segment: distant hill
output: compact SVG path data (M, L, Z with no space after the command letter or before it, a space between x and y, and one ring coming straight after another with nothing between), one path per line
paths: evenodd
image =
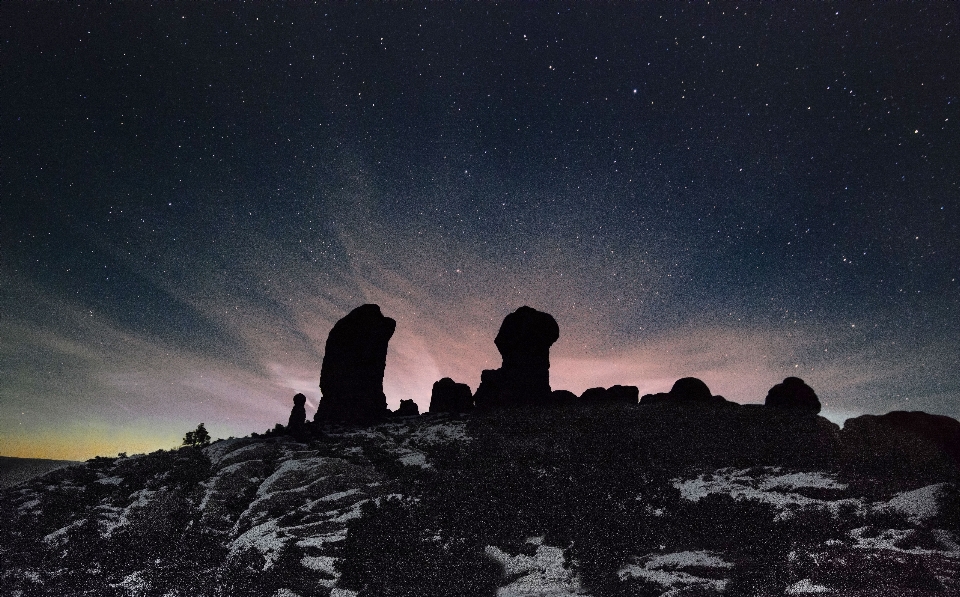
M373 426L314 426L293 437L279 428L269 435L218 441L205 448L189 448L121 458L97 458L0 491L0 581L9 595L352 597L507 597L773 595L960 595L960 496L957 465L943 438L898 431L898 421L869 420L841 429L820 416L729 404L610 404L504 409L468 415L397 417Z
M22 483L30 479L56 469L75 464L80 464L76 461L20 458L0 456L0 487L5 488Z

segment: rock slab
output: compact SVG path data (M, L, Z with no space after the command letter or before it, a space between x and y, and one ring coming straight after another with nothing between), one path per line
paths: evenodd
M584 403L612 402L632 404L637 404L639 399L639 388L632 386L615 385L608 388L597 387L588 389L582 393L579 400Z

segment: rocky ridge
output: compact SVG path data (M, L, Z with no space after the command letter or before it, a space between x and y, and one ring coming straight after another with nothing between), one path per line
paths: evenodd
M594 404L492 411L468 416L435 415L401 418L366 427L325 425L321 435L298 439L288 435L222 440L208 446L113 459L99 458L51 473L3 492L2 580L10 595L316 595L444 595L470 587L468 594L505 596L626 595L886 594L939 595L960 591L960 501L956 468L946 469L941 460L915 461L912 473L875 475L867 459L848 459L862 438L817 416L803 417L764 407L598 402ZM916 449L916 436L890 443L890 456Z

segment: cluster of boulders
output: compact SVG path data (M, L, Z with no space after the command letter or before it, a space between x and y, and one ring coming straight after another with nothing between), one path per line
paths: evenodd
M679 379L668 392L639 396L638 387L617 385L607 388L590 388L578 396L566 390L552 390L549 377L550 367L549 350L559 337L559 327L552 315L524 306L505 316L494 342L502 358L499 369L483 370L477 392L472 394L469 386L446 377L434 383L428 412L454 414L514 406L615 403L648 405L673 404L736 405L721 396L714 395L702 380L691 377ZM389 341L396 328L396 321L383 315L378 305L366 304L353 310L334 325L327 339L320 377L321 398L314 421L365 424L379 421L389 416L418 416L419 406L412 400L402 400L397 411L389 412L383 390L383 378ZM799 414L818 414L821 406L814 389L796 377L788 377L770 389L765 401L765 406ZM291 431L302 429L306 426L305 396L296 394L288 425Z

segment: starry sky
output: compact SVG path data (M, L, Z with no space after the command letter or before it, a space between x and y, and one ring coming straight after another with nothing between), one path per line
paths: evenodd
M173 447L201 421L214 437L241 436L285 422L296 391L306 393L308 417L315 411L325 338L334 322L358 305L373 302L397 321L383 382L390 407L409 397L427 410L432 383L447 375L476 389L482 369L500 366L493 340L504 316L524 304L553 314L562 333L551 354L553 389L632 384L644 393L666 391L678 377L700 376L715 393L745 404L762 402L769 388L791 374L814 387L830 420L893 410L920 410L960 417L960 10L956 3L432 3L428 4L50 3L0 2L0 455L76 459Z

